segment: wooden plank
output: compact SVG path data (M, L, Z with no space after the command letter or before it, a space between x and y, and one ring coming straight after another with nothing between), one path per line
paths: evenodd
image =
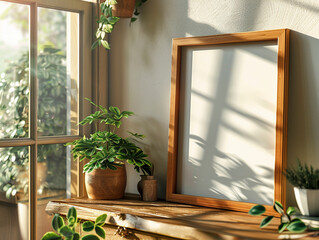
M275 218L271 224L265 229L259 229L260 222L264 216L253 217L245 213L228 211L217 209L160 201L156 202L145 202L137 200L126 199L114 200L92 200L85 198L80 199L71 199L59 201L52 201L47 206L46 211L50 214L58 213L65 216L70 206L75 206L78 212L78 218L86 220L95 220L96 217L104 213L108 214L107 224L115 225L137 230L180 239L263 239L277 239L280 237L292 237L285 234L279 235L276 228L279 224L279 218ZM295 238L307 239L305 234L293 234Z

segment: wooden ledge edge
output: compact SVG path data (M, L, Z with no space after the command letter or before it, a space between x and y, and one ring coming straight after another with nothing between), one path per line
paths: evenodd
M117 212L109 212L109 211L87 208L79 206L75 203L70 204L57 201L50 201L47 205L45 211L50 215L57 213L61 215L66 216L69 208L72 206L76 207L78 216L79 219L95 221L96 217L102 214L107 214L106 224L108 224L123 227L151 233L170 237L174 238L189 239L193 239L196 235L196 239L214 239L212 235L219 236L218 234L212 233L207 233L203 232L196 228L188 226L176 225L163 222L159 222L147 219L129 214Z

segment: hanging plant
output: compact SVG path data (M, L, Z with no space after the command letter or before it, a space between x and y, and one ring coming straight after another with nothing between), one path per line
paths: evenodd
M98 23L98 27L95 34L96 40L92 45L92 50L96 48L98 46L102 46L109 51L110 47L110 46L107 40L105 40L107 34L112 32L116 23L121 19L119 18L127 17L121 14L117 15L116 14L119 10L119 9L116 5L121 1L126 1L124 0L106 0L106 1L100 4L101 14L97 22ZM135 6L133 16L130 22L134 22L137 20L137 16L140 14L139 9L147 0L136 0L135 2ZM122 5L122 4L119 4L119 6Z

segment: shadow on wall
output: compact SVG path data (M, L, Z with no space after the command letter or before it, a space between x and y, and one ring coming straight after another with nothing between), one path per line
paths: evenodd
M295 164L297 158L315 166L315 167L319 167L319 147L319 133L318 129L319 109L319 66L319 39L294 31L292 31L290 41L290 69L288 115L288 166ZM287 205L296 205L292 187L288 182L287 187Z
M274 178L273 169L261 165L258 172L264 173L258 176L256 174L256 169L254 169L241 158L234 154L227 154L214 147L210 147L205 140L197 136L191 135L190 139L196 143L201 148L205 151L209 149L209 153L212 157L212 159L217 158L217 159L205 163L200 159L189 157L189 161L193 167L194 176L186 176L192 181L199 187L195 189L187 189L190 184L186 186L182 184L182 175L181 170L183 163L178 162L180 167L177 176L177 193L182 193L188 191L184 194L196 195L206 197L210 197L218 199L232 200L246 202L251 202L251 199L254 199L253 203L271 205L273 198L267 191L260 192L260 188L272 188L273 186L270 181L266 182L263 180ZM207 193L203 196L203 192L198 188L207 189ZM213 181L207 181L207 174Z

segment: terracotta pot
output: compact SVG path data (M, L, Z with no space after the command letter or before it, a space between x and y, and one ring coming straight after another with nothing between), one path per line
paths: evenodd
M100 169L96 169L89 173L85 173L85 183L87 194L90 199L103 199L107 200L124 198L123 197L126 185L126 172L125 165L121 166L123 167L118 167L117 170L113 170L107 169L104 170Z
M133 14L135 7L135 0L117 0L117 4L112 6L112 15L116 17L125 18L131 18Z

